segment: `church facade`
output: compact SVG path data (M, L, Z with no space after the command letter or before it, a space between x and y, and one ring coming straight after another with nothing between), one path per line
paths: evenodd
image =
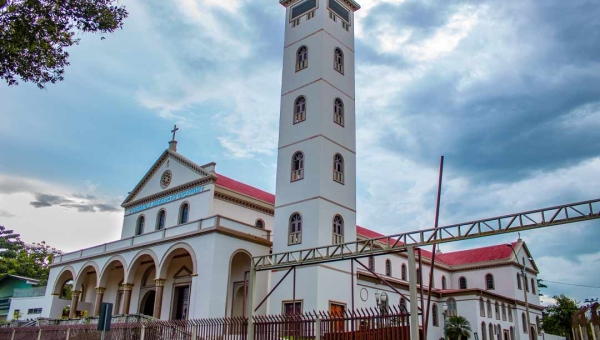
M283 71L277 168L276 196L217 173L215 163L200 165L178 153L175 138L133 189L123 203L124 213L121 238L112 242L58 256L52 264L46 294L41 305L43 317L54 318L98 315L101 302L114 303L114 314L143 314L160 319L188 319L247 316L248 280L252 256L369 239L383 235L356 225L356 158L354 56L354 12L361 7L352 0L280 0L286 8ZM509 245L499 245L437 255L432 286L426 278L422 283L424 292L432 291L428 339L443 338L443 322L448 315L466 316L480 340L520 340L537 337L541 309L537 288L537 268L525 244L519 240ZM379 296L385 293L388 305L407 305L407 300L397 292L408 296L408 277L419 274L428 279L432 254L423 250L422 265L415 274L408 272L406 254L388 254L359 260L364 266L351 271L349 261L297 269L297 285L286 278L258 310L256 314L277 314L321 310L337 311L375 307ZM254 292L255 302L263 300L285 274L280 271L258 272ZM525 295L529 301L530 318L525 315Z

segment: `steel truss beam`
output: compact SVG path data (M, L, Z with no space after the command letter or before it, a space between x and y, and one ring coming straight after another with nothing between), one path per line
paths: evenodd
M589 220L600 219L600 199L562 205L541 209L451 225L435 228L414 231L360 241L347 243L253 257L253 266L256 271L261 271L317 264L359 258L388 253L405 251L409 246L418 247L515 232Z

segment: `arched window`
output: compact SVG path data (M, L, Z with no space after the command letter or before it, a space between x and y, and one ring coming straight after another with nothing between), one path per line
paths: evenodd
M437 327L438 325L439 327L438 314L438 309L437 304L434 303L432 309L432 325Z
M264 229L265 225L264 221L261 219L257 219L255 223L255 227L259 228Z
M343 53L341 49L336 47L334 51L334 69L339 72L339 73L344 74L344 57Z
M179 224L183 224L188 222L189 218L189 204L187 203L183 203L180 208L179 220Z
M505 303L502 303L502 320L505 321L506 321L507 317L506 312L506 307Z
M485 303L483 299L484 298L480 298L480 315L483 317L485 317Z
M300 214L298 213L293 213L290 218L289 221L289 233L288 244L291 245L296 244L300 244L301 242L302 230L302 218Z
M334 158L333 167L333 180L342 184L344 183L344 160L342 156L338 153L339 154L335 154Z
M344 106L343 102L340 98L336 98L334 101L334 122L341 126L344 126Z
M386 259L385 266L385 272L386 276L392 276L392 272L391 261L388 259Z
M499 320L500 320L500 307L498 302L496 300L495 305L495 309L496 319Z
M487 303L487 317L490 318L492 317L492 311L491 302L488 298Z
M517 285L519 290L522 290L522 287L521 276L518 272L516 276L517 278Z
M406 281L407 279L407 268L405 264L402 264L401 269L401 279Z
M444 276L442 276L442 289L445 290L447 289L447 284L446 277Z
M294 114L293 123L295 124L306 120L306 97L302 96L300 96L295 100L294 105Z
M459 280L459 289L467 289L467 279L464 277L460 277Z
M494 278L492 274L487 274L485 277L486 285L486 289L491 290L495 289Z
M481 325L481 329L482 339L480 340L487 340L487 330L485 322L482 322Z
M536 292L535 286L535 282L533 278L531 278L531 289L533 294L537 293Z
M292 162L291 181L294 181L303 179L304 169L304 155L301 151L297 151L292 157Z
M344 221L341 215L335 215L334 219L333 220L333 244L342 244L344 241Z
M306 46L302 46L297 50L296 59L296 72L301 70L307 67L308 65L308 49Z
M540 333L541 331L540 317L538 316L536 316L536 323L537 333Z
M372 256L371 255L368 259L368 268L372 271L374 272L375 270L375 266L374 257Z
M525 313L522 313L522 319L523 331L524 333L528 333L528 329L526 317Z
M138 217L136 225L136 235L140 235L143 234L145 225L145 217L142 215Z
M500 324L497 324L497 329L496 333L497 337L497 340L502 340L502 329Z
M165 228L166 220L166 213L164 209L161 209L158 214L157 217L157 223L156 228L157 230L161 230Z
M490 323L489 326L489 338L490 340L494 340L494 327L492 323Z
M512 308L509 304L507 310L508 316L508 320L509 322L513 322L513 315Z
M529 291L529 284L526 278L526 276L523 276L524 279L523 279L525 283L525 288L528 293Z
M420 268L417 268L416 271L416 280L417 284L421 284L421 273Z
M447 302L447 312L448 316L456 316L457 314L457 309L456 300L453 298L448 298L446 304Z
M515 340L514 329L515 328L511 326L510 329L510 340Z

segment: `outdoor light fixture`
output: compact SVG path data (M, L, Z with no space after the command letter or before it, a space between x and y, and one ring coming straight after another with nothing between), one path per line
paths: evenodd
M377 307L378 307L382 314L385 314L388 308L388 295L384 292L380 293L376 291L375 295Z

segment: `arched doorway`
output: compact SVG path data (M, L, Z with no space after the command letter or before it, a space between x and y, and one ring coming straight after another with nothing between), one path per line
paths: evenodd
M100 276L99 287L106 288L103 297L103 302L113 303L113 315L117 315L122 313L121 309L124 292L122 285L123 284L126 271L125 266L125 260L119 257L115 257L114 259L109 260L102 271Z
M164 288L161 318L168 318L172 320L184 320L189 318L190 312L190 308L192 305L191 297L192 283L192 278L196 271L196 258L193 250L187 243L179 243L172 246L166 254L161 264L160 273L159 277L164 280Z
M80 291L79 301L76 306L75 317L81 317L87 314L89 316L93 316L95 300L96 298L96 289L98 282L98 278L99 272L98 267L94 262L90 262L81 269L75 282L73 287L73 291Z
M155 281L158 261L155 253L151 249L146 249L139 252L129 266L123 285L126 284L135 287L131 292L125 291L123 295L122 306L122 314L138 313L153 316L152 310L149 311L144 308L146 300L142 301L146 296L149 291L154 291L156 287Z
M250 255L244 251L239 251L231 258L229 280L230 312L230 317L238 317L246 315L246 305L248 301L248 282L251 259Z
M149 315L147 316L152 316L153 314L155 299L155 295L156 295L154 290L148 290L144 295L141 301L140 308L140 314Z

